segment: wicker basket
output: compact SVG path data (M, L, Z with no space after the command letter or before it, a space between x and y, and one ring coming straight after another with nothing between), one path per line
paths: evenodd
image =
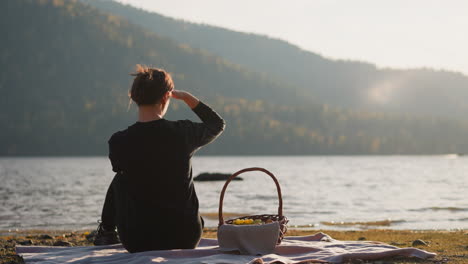
M281 189L277 179L271 172L263 168L252 167L254 168L247 168L239 171L230 176L230 177L226 182L221 192L220 197L219 210L218 214L219 220L219 227L225 224L232 224L237 219L252 219L254 220L259 219L263 222L269 223L270 222L278 222L280 228L279 233L278 239L276 244L279 245L283 239L285 234L287 230L287 223L290 221L283 215L282 208L282 198ZM224 221L222 212L223 210L223 205L224 195L227 187L231 180L237 176L243 173L252 171L260 171L265 173L271 177L276 184L279 202L278 211L278 215L265 214L244 216Z

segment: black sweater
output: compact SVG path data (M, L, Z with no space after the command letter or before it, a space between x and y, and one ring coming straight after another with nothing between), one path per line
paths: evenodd
M198 123L187 120L173 121L163 119L147 122L137 122L126 129L113 134L109 141L109 156L114 172L122 173L125 186L128 186L128 192L138 207L160 214L181 214L185 216L198 214L198 199L193 185L192 174L191 158L197 149L211 142L221 134L225 126L225 122L217 113L201 101L193 110L204 123Z

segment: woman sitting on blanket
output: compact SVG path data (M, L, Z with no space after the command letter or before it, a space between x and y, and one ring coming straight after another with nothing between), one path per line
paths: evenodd
M225 125L224 120L208 106L187 92L175 90L171 76L163 70L137 65L137 70L130 93L131 98L138 106L138 121L124 130L114 133L109 141L109 156L115 176L107 192L100 222L94 244L103 245L119 243L118 235L124 247L130 252L171 249L184 249L195 248L200 240L203 228L203 220L199 214L199 205L192 178L191 158L198 149L216 139L223 132ZM170 121L163 118L167 110L171 98L185 102L200 119L202 123L193 122L188 120Z

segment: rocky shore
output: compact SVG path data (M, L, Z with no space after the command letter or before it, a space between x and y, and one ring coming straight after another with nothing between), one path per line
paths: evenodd
M377 263L381 264L394 263L429 263L433 264L440 263L453 263L457 264L468 263L468 231L420 231L398 230L377 230L355 231L336 231L320 230L339 240L360 240L379 241L400 247L415 247L437 253L437 257L432 259L423 261L416 259L391 259L372 262L358 262L361 263ZM23 258L15 253L15 245L75 246L91 246L94 236L92 231L26 230L22 231L0 231L0 263L6 263L11 264L24 263ZM287 236L299 236L313 234L320 231L318 230L289 230ZM216 238L216 229L212 228L208 228L204 230L204 237L209 238Z

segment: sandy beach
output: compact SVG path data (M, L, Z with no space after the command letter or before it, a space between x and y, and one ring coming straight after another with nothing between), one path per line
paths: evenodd
M414 247L437 253L439 255L432 259L422 261L417 259L402 258L398 259L388 259L371 262L358 262L354 261L353 263L377 263L381 264L390 263L468 263L468 231L421 231L399 230L376 230L354 231L309 230L289 230L287 236L300 236L313 234L319 232L323 232L339 240L357 240L380 241L402 248L415 246ZM87 231L41 230L12 231L4 230L0 232L0 263L24 263L23 259L15 253L15 245L80 246L87 246L92 245L92 241L93 235L92 230ZM216 228L206 228L203 237L208 238L216 238Z

